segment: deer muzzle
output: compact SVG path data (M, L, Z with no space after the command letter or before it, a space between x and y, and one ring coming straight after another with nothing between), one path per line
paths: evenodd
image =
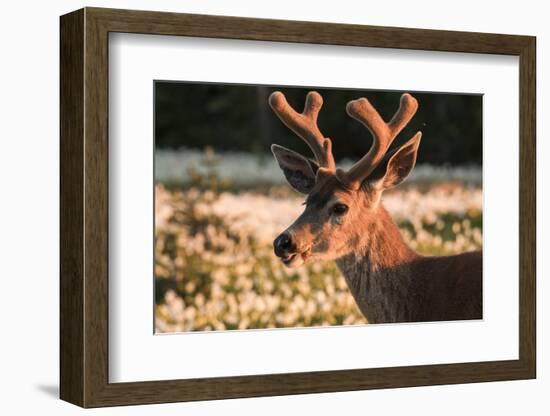
M310 253L309 249L305 250L299 249L291 233L285 231L276 238L273 243L275 255L280 258L284 265L290 267L296 267L304 263Z

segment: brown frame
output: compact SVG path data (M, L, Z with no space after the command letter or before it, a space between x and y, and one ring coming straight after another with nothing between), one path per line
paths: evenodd
M536 41L534 37L522 36L320 23L93 8L86 8L62 16L60 20L60 48L61 82L60 99L61 187L60 202L60 398L80 406L88 407L326 392L536 378L535 282L536 215L535 166L535 81ZM519 360L281 374L109 384L108 375L108 38L109 32L117 32L357 46L512 55L519 56L520 74L520 141L519 146L520 168Z

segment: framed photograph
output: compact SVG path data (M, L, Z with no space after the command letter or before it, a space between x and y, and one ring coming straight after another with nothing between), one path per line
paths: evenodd
M535 37L90 8L61 16L61 211L60 398L83 407L92 407L524 379L536 377L535 290Z

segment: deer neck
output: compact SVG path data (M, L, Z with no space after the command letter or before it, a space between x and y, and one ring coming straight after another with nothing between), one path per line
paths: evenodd
M344 256L337 260L337 265L342 272L359 308L371 323L409 321L411 312L407 304L408 294L412 287L412 266L419 255L412 250L405 242L399 230L385 209L380 205L373 221L367 224L356 237L357 244L352 253Z

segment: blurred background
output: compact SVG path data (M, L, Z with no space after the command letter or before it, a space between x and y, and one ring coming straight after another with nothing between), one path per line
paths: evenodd
M277 143L311 157L311 151L279 121L268 106L268 96L275 90L281 90L295 109L302 110L306 93L314 89L324 97L324 105L317 122L324 135L332 138L334 155L339 166L348 166L366 153L371 145L370 133L360 124L345 114L347 101L366 96L387 121L398 108L401 91L382 91L212 84L156 81L155 87L155 332L315 326L367 323L356 307L343 279L333 262L307 265L297 269L285 269L273 254L271 241L302 212L303 196L290 189L269 150L271 143ZM398 147L420 129L423 133L417 165L405 183L385 194L383 201L411 246L423 254L436 255L450 254L482 248L482 96L478 95L409 92L419 100L419 111L393 145Z

